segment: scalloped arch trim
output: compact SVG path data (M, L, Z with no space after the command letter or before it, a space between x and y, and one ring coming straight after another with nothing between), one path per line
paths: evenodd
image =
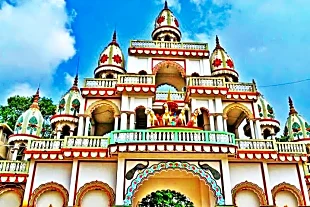
M303 196L300 190L295 187L295 186L285 182L283 182L275 186L274 187L271 192L272 192L273 200L275 206L275 202L276 194L282 191L287 191L291 193L296 197L298 204L298 206L301 206L306 205L304 201L304 200Z
M174 67L181 73L182 77L185 77L186 76L186 72L185 70L180 64L173 61L172 61L166 60L168 61L164 61L159 63L154 66L152 70L154 75L156 75L159 70L160 69L164 67L165 67L169 66Z
M115 116L119 116L120 114L120 112L118 106L112 102L107 100L99 100L101 101L97 101L93 103L87 108L86 113L87 115L91 115L92 112L97 108L101 106L106 105L113 109L114 115Z
M60 193L62 195L63 199L63 207L64 207L68 206L69 194L67 190L63 185L53 182L47 182L49 183L42 184L34 190L31 196L29 203L29 207L35 207L38 199L42 194L48 191L56 191Z
M106 183L99 181L93 181L83 185L78 191L77 195L76 196L76 207L81 207L81 202L83 198L89 191L96 190L104 191L107 195L109 198L109 207L111 207L114 205L115 201L115 194L113 189Z
M258 197L260 202L260 205L268 205L267 199L263 189L256 184L251 182L245 181L236 185L232 190L232 192L233 204L236 205L236 196L240 191L247 190L254 192Z
M12 187L7 188L4 186L5 187L1 189L1 185L0 187L0 196L4 194L9 192L13 192L18 195L20 199L20 203L22 203L24 194L24 190L22 188Z
M233 103L228 105L224 108L223 113L224 118L228 116L227 115L231 110L238 109L242 111L246 114L249 119L254 119L254 117L251 111L245 106L239 103Z
M217 182L213 179L211 175L199 167L193 164L191 164L187 162L160 162L162 163L155 164L144 170L137 175L131 182L130 186L127 188L125 197L124 201L124 205L130 205L132 204L132 200L134 196L138 189L143 183L146 180L151 176L162 171L167 171L165 170L173 169L184 170L193 174L197 176L202 180L204 181L206 185L208 185L213 192L215 197L216 197L216 201L217 205L224 205L225 203L221 188L218 186Z

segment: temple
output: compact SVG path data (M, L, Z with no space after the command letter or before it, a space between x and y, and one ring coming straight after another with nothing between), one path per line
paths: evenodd
M179 22L166 2L156 19L150 40L131 40L126 59L117 39L118 34L114 31L111 40L98 56L98 62L93 77L85 79L82 88L78 87L78 75L65 95L60 97L57 109L50 120L53 132L49 138L41 138L44 131L44 120L38 103L40 95L39 89L34 93L33 104L18 118L14 130L4 123L0 125L0 207L125 207L169 206L196 207L291 207L310 206L308 189L310 185L310 164L308 164L308 149L310 134L310 125L299 113L292 97L288 97L287 109L288 118L281 128L273 108L259 91L254 80L248 83L240 82L239 74L234 61L221 44L219 36L214 37L215 47L210 50L207 43L183 42ZM283 128L283 135L278 134Z

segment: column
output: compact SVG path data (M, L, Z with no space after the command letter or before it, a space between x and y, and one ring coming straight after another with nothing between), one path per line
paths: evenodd
M305 176L303 165L301 162L300 162L297 167L299 168L300 175L301 179L300 178L301 182L301 186L299 186L303 189L305 198L305 202L307 206L310 206L309 195L309 194L306 183L304 178Z
M222 160L222 170L223 188L225 200L225 205L233 205L232 195L231 190L232 190L230 176L230 172L229 163L227 158L223 159Z
M133 130L135 129L135 113L133 112L131 112L130 117L130 129Z
M125 175L125 171L124 166L125 168L125 162L124 158L118 158L117 171L116 189L116 196L115 205L123 205L124 197L124 186L125 178L124 180Z
M115 116L114 123L114 130L118 130L119 128L119 116Z
M74 130L70 130L70 136L73 136Z
M122 112L121 117L121 124L120 129L122 130L126 130L127 128L127 113L126 112Z
M61 130L58 129L57 132L57 136L56 134L57 139L60 139L61 135Z
M255 139L254 126L253 121L254 120L250 119L250 125L251 135L251 139Z
M14 146L14 151L12 155L12 159L14 162L17 158L18 152L18 148L15 148Z
M258 119L257 121L256 119L255 124L256 138L259 139L263 139L263 137L261 131L260 121Z
M228 132L227 125L227 116L222 118L225 118L223 119L224 131L227 132Z
M265 178L266 189L267 193L268 203L269 205L273 205L273 199L271 189L272 191L272 185L271 187L270 180L268 166L266 162L263 162L262 165L263 170L264 174L263 178Z
M213 114L211 115L209 115L210 129L210 131L215 131L214 117Z
M35 161L33 160L31 160L29 166L29 173L26 184L24 194L22 205L22 207L28 207L28 203L30 195L31 192L30 192L33 179L33 175L35 172L34 173Z
M84 131L84 136L89 136L89 130L90 120L90 116L87 116L86 119Z
M75 198L74 196L75 192L75 187L77 175L78 164L78 160L74 159L73 162L72 167L71 178L69 190L69 197L68 206L73 206Z
M217 131L224 131L223 123L223 119L222 115L217 115Z
M78 125L78 136L83 136L83 129L84 123L84 119L83 115L80 115Z

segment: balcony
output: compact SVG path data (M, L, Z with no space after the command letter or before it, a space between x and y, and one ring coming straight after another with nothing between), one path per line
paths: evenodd
M256 87L255 83L233 83L229 82L229 83L226 82L225 84L228 89L229 92L251 92L255 93L256 91Z
M185 93L183 92L170 92L170 98L173 101L184 101L185 95ZM156 92L155 100L158 101L166 101L168 97L168 94L169 92Z
M214 144L235 145L235 135L227 132L208 131L178 130L171 129L169 130L164 130L160 129L158 130L125 130L115 131L111 132L110 144L123 143L137 143L154 142L167 143L171 142L176 143Z
M0 163L0 173L5 173L22 174L28 174L29 166L29 162L25 161L13 161L1 160Z
M302 143L292 142L276 142L275 140L271 140L245 139L237 139L236 142L239 151L258 151L262 152L267 151L277 151L278 153L291 154L307 154L306 149L306 145Z
M160 41L156 41L138 40L132 40L130 44L130 48L153 48L170 49L174 49L193 50L199 50L208 51L208 44L206 43L185 42L178 42Z
M39 139L33 139L35 140L30 140L30 142L28 144L27 151L60 151L60 150L64 145L64 139L43 139L37 140Z
M103 149L108 147L109 141L109 137L95 136L86 136L88 137L82 136L67 136L69 137L65 137L65 143L63 148L94 148L92 149L96 148Z
M201 77L191 77L187 78L187 82L188 86L201 87L217 87L224 88L226 87L225 83L225 79L224 78L220 78L203 76Z
M108 79L92 78L88 78L86 79L85 79L84 83L84 87L89 88L115 88L115 87L117 83L117 79Z
M128 74L124 75L119 75L118 78L118 84L126 84L124 85L131 84L129 85L137 84L154 85L155 85L155 75L145 75L131 74Z

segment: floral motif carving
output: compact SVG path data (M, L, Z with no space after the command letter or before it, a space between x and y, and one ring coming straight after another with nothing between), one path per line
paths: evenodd
M273 201L275 205L275 202L276 194L282 191L287 191L291 193L296 197L298 204L298 206L301 206L306 205L304 201L303 195L302 194L300 190L295 187L295 186L285 182L283 182L275 186L274 187L272 190Z
M161 25L162 21L163 23L165 19L165 16L160 16L157 20L157 24Z
M215 67L219 67L222 63L222 60L221 60L217 58L213 61L212 65Z
M184 170L193 174L197 176L207 184L213 192L215 197L216 197L216 201L217 205L224 205L225 202L223 197L221 188L219 187L217 183L212 177L209 173L197 166L186 162L160 162L162 163L155 164L147 168L142 171L132 180L130 185L127 189L124 202L125 205L131 205L132 199L140 186L146 180L151 176L162 171L165 171L171 169L175 169Z
M101 64L102 63L104 63L108 60L108 56L105 54L103 54L100 59Z
M229 58L226 62L227 65L231 68L235 67L234 66L234 64L232 60L230 59Z
M35 207L36 205L37 199L44 193L50 191L56 191L60 193L63 199L63 207L69 206L68 205L69 194L67 190L63 185L53 182L47 182L49 183L42 184L37 188L34 190L31 196L29 203L29 207Z
M170 67L174 67L181 73L182 77L185 77L186 76L185 71L185 69L179 64L175 62L171 61L165 61L158 63L153 69L153 74L156 75L159 69L164 68Z
M81 206L81 202L86 193L93 190L100 190L105 192L109 198L109 207L111 207L114 205L115 201L115 194L112 188L107 184L103 182L99 181L93 181L83 185L79 190L76 197L76 207L80 207Z
M177 19L175 17L174 22L177 27L179 27L179 23Z
M120 64L122 63L122 59L120 55L117 54L113 56L113 59L115 63Z
M260 205L268 205L266 197L263 189L261 188L256 184L248 181L244 181L236 185L232 190L233 204L236 205L236 196L240 191L247 190L254 192L258 197L260 202Z

